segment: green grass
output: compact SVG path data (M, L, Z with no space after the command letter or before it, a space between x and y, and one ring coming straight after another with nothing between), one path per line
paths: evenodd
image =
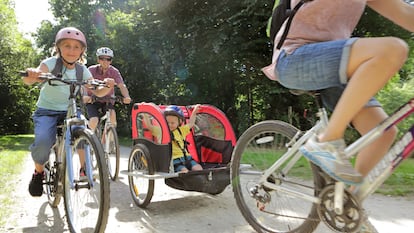
M400 165L394 172L386 181L377 192L385 195L400 196L414 195L414 158L409 158L401 163Z
M384 182L376 192L380 194L394 196L414 196L414 158L409 158L404 160L388 179ZM274 160L282 155L285 151L282 151L278 154L275 155L275 151L269 149L269 153L273 154L273 155L263 156L268 152L261 150L259 154L257 152L251 151L249 152L245 151L244 158L247 161L256 160L253 163L258 169L263 170L267 169L270 164L274 163ZM307 164L306 160L302 158L296 163L291 171L295 177L301 177L305 179L311 177L310 170L306 168Z
M124 137L120 136L118 137L119 141L119 144L123 146L130 147L132 146L132 141L131 137Z
M245 151L243 157L242 163L250 164L253 159L255 161L251 163L253 163L257 169L261 170L265 170L269 168L269 164L274 164L275 160L281 157L286 151L285 149L278 151L272 149L267 150L260 150L260 152L252 151ZM311 177L311 171L309 167L308 163L305 158L302 157L299 161L297 161L289 173L295 177L300 177L304 179Z
M12 192L14 191L15 185L14 185L17 178L20 173L25 160L29 153L28 148L33 140L33 135L12 135L8 136L0 136L0 203L0 225L4 225L7 217L11 212L10 206L14 205L14 201L12 197Z

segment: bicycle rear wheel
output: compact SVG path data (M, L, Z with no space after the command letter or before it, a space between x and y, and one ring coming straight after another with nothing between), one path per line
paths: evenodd
M287 145L297 133L298 129L291 125L280 121L263 121L251 127L245 131L238 141L233 153L232 162L231 177L234 195L237 205L247 222L258 232L311 232L316 228L320 221L316 210L317 204L308 201L288 193L263 186L259 181L265 171L269 168L285 154L289 149ZM313 166L301 155L289 170L287 167L289 160L278 167L266 180L280 187L313 196L318 194L322 184L321 180ZM293 155L290 160L294 159Z
M143 177L137 176L128 176L129 186L131 195L133 199L137 206L144 208L149 204L152 198L154 190L154 180ZM154 174L154 170L151 158L148 150L146 146L142 144L136 144L132 149L130 155L128 163L128 172L134 172L140 175L150 175Z
M108 172L110 177L114 182L117 178L119 173L120 155L120 151L118 138L116 130L116 128L112 126L111 126L107 128L105 136L105 143L103 144L105 153L106 161L108 165Z
M72 136L74 139L70 147L71 155L69 161L72 165L65 164L64 195L65 209L68 225L71 232L89 232L100 233L105 231L106 225L108 220L110 195L107 167L104 158L104 154L102 146L97 137L90 130L79 128L74 131ZM86 165L86 174L89 166L92 174L86 177L81 177L80 172L82 156L87 162L90 158L90 166ZM70 174L72 174L73 182L70 182ZM92 177L91 181L88 177Z

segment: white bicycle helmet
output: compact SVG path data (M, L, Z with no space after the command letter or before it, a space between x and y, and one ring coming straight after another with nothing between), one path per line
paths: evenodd
M108 56L112 58L114 55L113 51L110 48L106 47L100 47L102 48L98 48L96 52L96 55L97 57L102 56Z

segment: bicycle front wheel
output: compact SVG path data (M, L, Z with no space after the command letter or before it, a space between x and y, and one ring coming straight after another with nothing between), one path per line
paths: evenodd
M102 146L97 137L89 130L81 128L74 130L72 137L74 142L70 145L70 154L66 154L70 158L66 158L64 186L64 197L65 209L68 225L71 232L80 233L88 232L99 233L104 232L108 221L110 194L107 167L104 158L104 154ZM86 172L86 176L80 173L81 167L85 167Z
M245 131L238 141L233 153L232 160L231 177L233 190L237 205L247 222L258 232L311 232L317 227L319 220L316 208L316 204L285 191L292 191L311 196L317 195L322 185L318 175L314 175L314 170L312 165L302 156L298 154L300 152L295 153L286 161L282 163L280 159L289 149L288 143L290 143L299 130L293 126L284 122L278 121L263 121L251 127ZM276 162L281 163L269 176L263 177L264 172L272 166ZM275 189L263 185L263 180L275 185L279 188Z
M105 153L106 161L108 166L108 170L110 178L114 181L117 179L119 171L120 157L120 151L118 138L116 130L116 128L112 126L111 126L106 129L106 136L104 140L105 143L103 144Z

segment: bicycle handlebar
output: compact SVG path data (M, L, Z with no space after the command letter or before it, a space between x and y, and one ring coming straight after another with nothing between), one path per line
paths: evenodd
M65 80L50 73L41 73L39 76L40 79L48 81L49 85L54 86L52 85L57 85L52 83L52 81L56 81L69 85L74 85L72 84L79 85L91 85L91 87L87 87L85 88L93 89L97 87L107 87L107 85L104 81L96 79L89 79L85 81L71 80ZM24 71L19 71L19 75L26 77L28 76L28 72Z
M99 101L108 102L106 103L114 101L116 103L126 104L124 102L123 103L124 97L119 95L113 96L106 96L100 97L93 95L91 97L91 103L94 103L98 101L99 99Z

